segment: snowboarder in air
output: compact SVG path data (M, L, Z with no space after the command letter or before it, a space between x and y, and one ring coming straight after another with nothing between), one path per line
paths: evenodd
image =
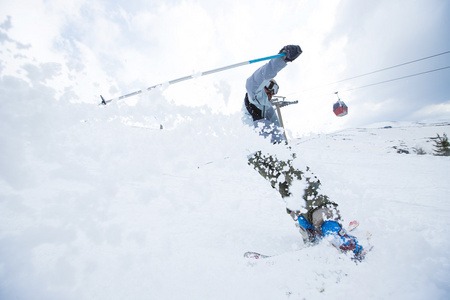
M364 258L363 248L354 236L349 235L342 226L341 219L337 204L329 199L329 197L320 193L320 180L307 168L302 171L292 165L296 156L292 152L290 160L277 159L276 155L259 151L249 157L249 164L271 183L272 187L278 191L287 204L286 211L298 224L304 243L308 245L314 245L324 238L328 240L337 248L344 252L352 252L354 259L360 260ZM284 53L284 56L274 58L255 71L246 81L246 92L243 108L243 122L255 128L262 137L270 138L272 143L287 143L277 115L270 101L278 93L279 86L274 77L290 62L294 61L303 52L298 45L287 45L281 49L279 53ZM302 197L295 196L296 200L289 190L293 182L298 180L305 182L305 189Z

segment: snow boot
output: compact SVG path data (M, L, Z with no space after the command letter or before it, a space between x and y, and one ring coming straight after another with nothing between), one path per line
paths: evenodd
M297 220L298 222L299 231L301 234L305 245L311 245L309 246L316 245L320 240L321 236L319 232L314 228L314 226L309 223L304 216L300 215Z
M364 254L363 247L358 244L356 237L347 234L345 230L341 226L338 222L334 221L325 221L322 225L321 229L325 237L337 248L344 252L352 251L354 256L353 255L353 259L360 261L364 259Z

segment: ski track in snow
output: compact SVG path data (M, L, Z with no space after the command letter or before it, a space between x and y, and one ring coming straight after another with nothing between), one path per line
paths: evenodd
M157 91L146 98L133 107L118 103L106 107L50 101L35 102L25 108L18 103L2 103L0 140L2 144L0 190L0 299L374 299L445 299L449 294L450 207L448 177L450 158L432 156L430 137L450 131L450 123L386 123L291 141L292 150L298 155L298 164L308 165L322 181L322 190L338 203L346 223L356 218L362 224L354 233L365 244L365 231L373 232L372 243L375 247L364 262L356 264L325 242L315 247L304 248L294 223L285 212L284 202L263 178L247 165L246 156L258 149L271 149L281 157L288 153L283 146L272 146L241 125L238 115L225 116L198 109L171 106ZM242 257L244 251L256 251L269 254L283 254L270 259L252 262ZM413 148L423 148L427 155L415 155ZM399 148L408 150L411 154L397 154ZM157 117L148 115L150 111L159 113Z

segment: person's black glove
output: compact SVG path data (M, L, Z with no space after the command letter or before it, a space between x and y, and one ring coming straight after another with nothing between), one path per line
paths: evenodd
M286 45L288 46L284 46L280 51L279 54L283 53L287 54L282 58L287 62L291 62L297 58L302 52L300 46L296 45Z

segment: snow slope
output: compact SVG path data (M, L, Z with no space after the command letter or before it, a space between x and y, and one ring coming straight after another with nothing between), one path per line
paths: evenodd
M226 116L212 113L206 108L197 109L172 105L157 91L144 95L135 107L119 102L105 107L86 104L72 104L54 100L52 94L34 93L31 87L18 80L4 76L1 85L4 97L0 102L0 299L335 299L448 299L450 292L450 217L448 173L450 158L431 156L429 138L450 131L450 123L392 123L353 129L291 141L292 150L298 154L300 164L308 165L321 179L324 191L339 204L346 222L356 219L362 224L354 233L365 243L365 231L373 232L374 249L363 263L357 265L325 242L315 247L305 249L294 223L285 212L283 201L264 179L247 165L246 156L257 149L270 149L282 157L289 152L284 147L269 145L240 124L240 115ZM248 261L241 256L248 250L280 255L270 260ZM412 148L421 148L429 154L417 156ZM394 146L409 150L411 154L398 154Z

